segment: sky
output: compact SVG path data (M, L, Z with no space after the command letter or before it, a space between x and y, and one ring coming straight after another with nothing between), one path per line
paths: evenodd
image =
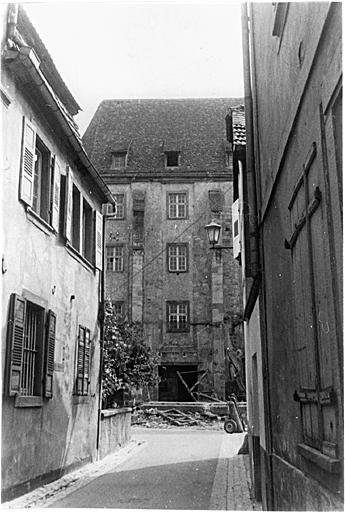
M114 1L74 2L22 2L32 22L52 57L59 72L83 111L75 118L83 134L102 99L150 98L243 97L240 3L224 2L186 2L170 1L164 2L137 0L127 2Z

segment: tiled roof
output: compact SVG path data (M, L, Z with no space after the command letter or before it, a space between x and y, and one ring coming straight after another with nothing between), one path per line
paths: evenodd
M165 151L180 151L180 167L173 172L189 177L194 173L203 174L205 178L210 174L228 175L229 171L226 167L224 143L226 142L226 117L230 108L241 103L241 99L225 98L209 99L145 99L123 100L105 100L99 106L83 137L83 143L95 166L103 174L109 173L111 165L111 149L123 141L131 141L128 157L128 165L124 172L137 177L141 175L158 175L163 172L168 172L164 165Z
M245 116L244 105L240 105L231 109L232 115L233 140L234 145L246 145L246 139Z

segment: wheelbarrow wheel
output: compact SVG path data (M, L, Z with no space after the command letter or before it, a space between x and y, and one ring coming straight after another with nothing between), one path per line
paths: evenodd
M237 425L234 419L229 419L224 422L224 429L227 433L231 434L236 432L237 430Z

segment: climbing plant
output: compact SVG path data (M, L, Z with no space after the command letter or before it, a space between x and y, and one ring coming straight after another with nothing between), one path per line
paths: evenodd
M114 313L113 305L109 302L105 303L104 326L103 369L102 376L102 393L103 403L105 407L111 405L119 394L119 391L129 391L134 388L138 390L143 387L152 386L157 383L159 379L157 370L158 360L157 356L145 342L143 334L143 327L141 323L130 323L126 321L119 321Z

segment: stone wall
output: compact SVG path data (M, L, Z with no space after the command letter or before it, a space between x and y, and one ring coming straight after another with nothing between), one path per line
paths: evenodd
M124 408L103 410L101 413L101 417L100 430L101 428L100 442L99 455L101 459L129 443L131 436L131 408L129 408Z

